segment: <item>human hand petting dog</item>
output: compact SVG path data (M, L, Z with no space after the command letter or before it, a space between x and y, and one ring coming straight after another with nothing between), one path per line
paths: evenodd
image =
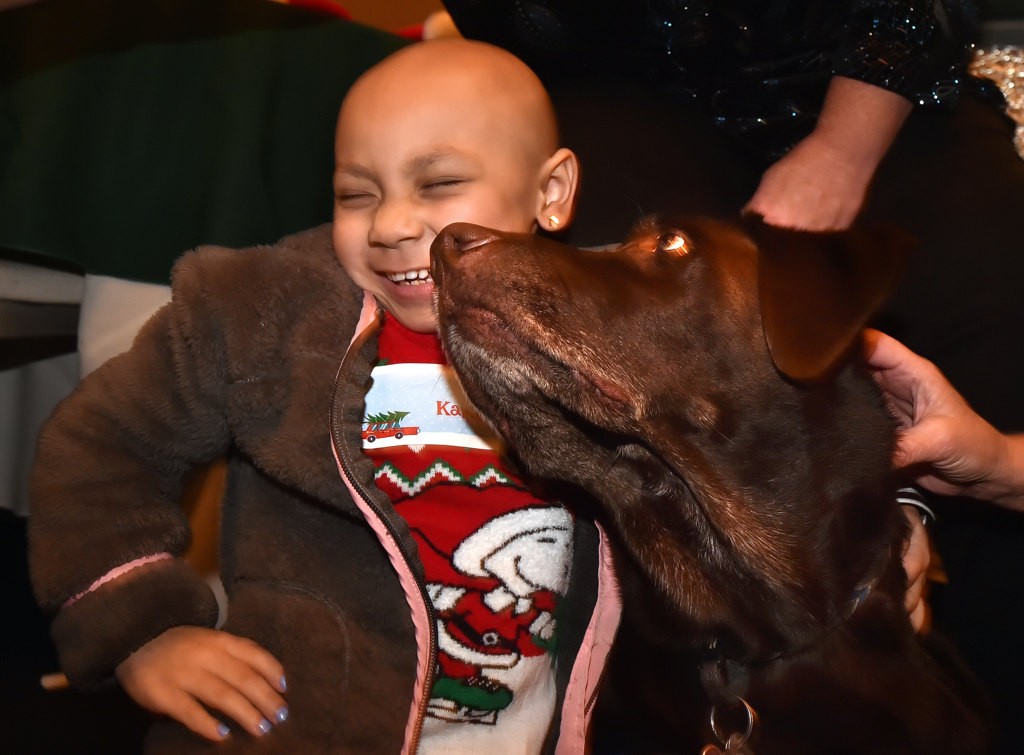
M221 712L240 724L253 736L263 736L288 717L288 709L282 694L285 690L284 668L270 653L251 640L218 630L191 626L179 626L167 630L140 648L116 668L115 675L126 692L138 703L151 711L171 717L201 736L214 741L221 741L231 733L227 726L208 712L208 708Z
M894 460L895 466L912 470L914 481L926 489L942 495L964 495L989 501L1013 509L1024 510L1024 434L1004 435L974 412L933 363L914 353L893 338L873 329L865 333L867 359L877 381L885 392L902 430Z
M811 134L765 171L754 195L743 210L762 215L767 223L777 226L816 231L843 229L851 225L861 208L873 173L874 166L861 164L850 154Z
M771 225L815 231L847 229L859 213L876 170L913 106L908 100L887 90L845 77L834 77L831 82L815 130L766 170L755 193L743 210L761 215Z
M867 330L865 340L868 363L885 394L902 429L894 459L897 468L917 468L914 481L926 489L943 495L962 494L990 500L1005 506L1024 510L1024 435L1008 436L1001 433L975 413L935 366L887 335L875 330ZM927 536L916 512L907 510L907 516L912 528L902 560L909 584L906 596L906 606L915 630L920 631L927 625L928 609L924 596L930 559Z

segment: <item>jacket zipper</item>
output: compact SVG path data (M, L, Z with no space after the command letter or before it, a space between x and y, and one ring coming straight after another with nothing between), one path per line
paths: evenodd
M413 557L403 544L391 520L366 489L353 475L348 457L340 451L344 448L336 434L336 424L338 397L340 380L351 352L359 349L374 327L372 324L356 337L343 358L335 377L335 385L329 412L330 432L335 448L339 450L338 457L342 471L350 485L354 488L382 523L415 577L412 569ZM428 704L430 699L429 691L433 685L434 672L437 662L437 620L433 606L422 580L417 577L416 581L419 591L419 596L424 606L428 621L428 653L426 673L412 738L410 742L409 752L413 754L417 751Z

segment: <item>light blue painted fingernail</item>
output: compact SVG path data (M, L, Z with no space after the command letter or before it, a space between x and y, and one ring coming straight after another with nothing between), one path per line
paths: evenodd
M282 675L279 681L279 688L281 692L287 692L287 683L286 679L284 675Z
M257 728L261 734L266 734L272 729L272 725L270 721L263 717L258 723Z
M230 728L223 723L218 723L216 727L216 731L219 737L223 739L227 737L230 733Z
M283 706L276 711L275 716L277 722L282 723L287 720L289 715L289 711L287 706Z

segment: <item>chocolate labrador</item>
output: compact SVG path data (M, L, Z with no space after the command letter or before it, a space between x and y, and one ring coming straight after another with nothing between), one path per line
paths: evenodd
M622 550L622 573L636 569L644 581L624 584L624 637L617 652L632 685L619 699L651 700L666 713L608 748L616 752L704 752L817 753L984 753L988 731L976 689L949 652L914 633L902 604L907 581L900 561L907 531L890 462L896 428L859 352L860 330L891 289L911 242L893 229L814 234L772 228L755 219L733 225L704 219L673 223L651 219L615 250L584 252L535 235L506 234L467 224L450 225L433 242L432 263L442 340L469 398L504 438L521 469L536 482L576 488L593 497ZM644 587L654 586L661 616L641 630L634 614L651 613L635 599ZM695 711L701 721L690 738L682 723Z

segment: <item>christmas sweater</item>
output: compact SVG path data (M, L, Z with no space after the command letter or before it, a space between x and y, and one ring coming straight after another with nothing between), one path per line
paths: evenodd
M408 523L418 547L437 620L439 647L435 677L420 744L420 752L534 752L539 751L553 714L556 697L553 670L557 603L568 587L573 522L566 508L538 500L504 467L500 459L500 441L474 415L434 335L412 332L387 314L380 333L378 365L373 369L363 428L363 451L375 461L376 481Z

